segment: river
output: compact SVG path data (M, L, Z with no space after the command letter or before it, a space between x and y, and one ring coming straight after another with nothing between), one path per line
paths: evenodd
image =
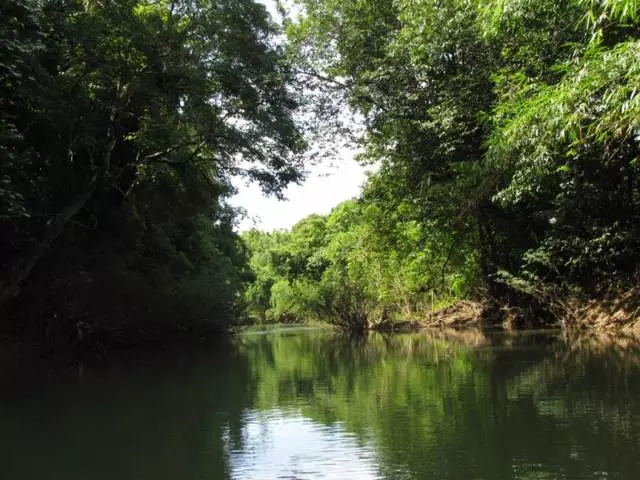
M578 348L555 332L508 335L422 333L372 337L351 342L327 330L283 329L269 332L253 331L238 335L230 345L207 345L123 352L103 360L73 366L27 365L1 374L0 386L0 479L86 480L301 479L640 479L640 354L636 347Z

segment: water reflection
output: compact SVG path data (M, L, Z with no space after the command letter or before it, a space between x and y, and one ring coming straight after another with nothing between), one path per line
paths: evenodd
M242 348L251 366L251 373L256 380L255 405L264 412L282 405L297 405L304 416L322 425L341 424L363 442L370 442L377 458L380 475L385 478L451 478L556 478L635 478L640 472L639 397L640 385L637 367L612 364L606 356L593 357L574 355L557 335L530 335L488 338L473 334L467 337L443 338L429 334L373 337L357 345L326 335L285 335L244 339Z
M244 409L248 408L246 362L229 354L212 354L207 351L191 352L187 355L173 351L158 352L137 352L119 357L105 364L75 368L39 370L39 381L31 380L31 389L18 388L15 382L5 382L0 404L0 478L11 480L163 479L227 478L229 470L222 437L223 429L227 437L240 437L239 419ZM228 363L230 358L238 366L232 371L220 367Z
M247 412L244 419L245 427L242 447L237 449L229 449L231 477L235 479L266 479L281 478L285 479L324 478L375 479L379 477L373 446L368 442L362 444L339 422L329 425L323 425L313 421L292 410L281 410L275 409L267 412L253 411Z
M478 332L463 334L426 333L386 337L377 335L356 343L324 331L278 331L267 334L239 335L234 345L132 353L79 369L44 367L36 378L27 376L25 368L0 381L0 477L10 479L277 479L552 479L640 479L640 370L637 349L593 348L566 342L557 333L488 337Z

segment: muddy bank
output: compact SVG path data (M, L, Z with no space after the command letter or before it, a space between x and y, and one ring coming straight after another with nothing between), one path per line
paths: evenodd
M561 304L562 321L565 328L574 331L621 332L627 333L640 331L640 292L637 286L618 292L606 292L601 297L589 299L585 298L572 298Z
M484 314L485 304L482 302L468 300L464 300L434 312L423 322L424 326L432 328L451 329L456 329L477 328L488 325L487 320Z
M530 304L522 303L517 305L503 304L494 299L486 299L479 301L465 300L433 313L421 323L426 327L451 328L501 328L507 330L547 328L560 328L574 332L606 332L619 333L640 332L640 292L636 286L614 293L610 291L595 297L588 297L577 295L566 297L548 297L545 302L538 299Z
M413 331L425 328L438 329L475 329L520 330L560 328L575 335L585 332L612 333L617 334L640 333L640 290L636 287L614 292L609 291L596 297L587 297L576 295L565 297L547 297L546 302L538 299L534 302L519 302L515 305L490 298L479 300L463 300L432 313L423 319L376 325L373 330L384 332Z

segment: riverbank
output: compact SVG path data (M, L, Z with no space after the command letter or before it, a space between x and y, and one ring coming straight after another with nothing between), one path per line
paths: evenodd
M527 306L502 303L494 299L470 300L462 300L432 313L424 319L399 322L394 325L383 324L373 329L380 331L396 331L417 330L425 328L440 329L458 329L481 328L512 330L550 328L561 328L570 332L599 332L620 333L640 332L640 293L637 286L622 290L608 291L597 297L588 297L575 295L570 297L548 299L546 304L539 302Z
M381 333L392 333L413 332L425 329L438 330L464 330L475 329L505 331L560 329L570 333L592 332L597 333L619 333L640 332L640 293L637 287L631 287L624 289L610 289L598 296L591 297L576 295L562 297L549 295L525 298L519 297L516 303L489 297L473 300L461 300L425 315L370 324L368 330ZM313 322L312 324L304 323L294 323L270 324L270 329L297 325L311 326L317 328L331 328L331 323Z
M369 329L381 333L393 333L412 332L427 329L441 331L489 330L494 331L541 330L552 328L560 328L573 337L588 338L606 336L613 338L618 336L640 338L640 293L636 287L615 291L611 290L596 298L590 298L575 296L563 299L555 298L544 305L539 301L534 308L522 302L517 306L494 299L462 300L421 318L376 324ZM72 358L103 357L112 352L131 348L210 341L218 341L235 333L256 327L269 329L332 328L328 322L308 324L239 325L226 331L221 331L219 327L199 328L166 328L118 330L94 332L83 337L45 340L36 341L32 338L23 338L12 335L0 335L0 361L6 363L14 359L37 356Z

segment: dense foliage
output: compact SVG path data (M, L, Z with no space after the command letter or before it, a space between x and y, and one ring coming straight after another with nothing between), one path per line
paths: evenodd
M410 318L471 292L478 277L474 252L443 237L439 231L419 223L412 208L406 204L390 218L381 206L373 202L350 200L340 204L327 216L313 215L302 220L288 232L265 233L253 230L244 234L243 238L252 254L250 263L256 278L247 291L249 314L259 322L329 321L346 330L362 331L376 324L388 323L401 318Z
M360 160L381 165L370 178L357 204L346 203L326 218L326 238L321 246L306 242L308 219L287 234L277 234L284 247L273 246L272 271L281 276L272 285L270 309L264 308L268 284L261 282L262 313L277 317L285 312L299 316L306 293L330 283L337 286L332 301L354 288L378 309L414 305L417 298L444 297L469 292L469 286L483 284L491 296L529 307L540 317L552 298L568 294L597 295L617 282L633 283L640 258L640 189L638 185L640 129L640 14L637 0L506 1L446 0L299 0L297 17L287 23L289 46L299 70L324 78L334 102L344 101L365 121ZM306 265L303 273L288 266L292 260L296 266ZM289 253L284 262L277 255L280 248ZM342 224L340 234L330 225ZM301 257L297 249L311 248Z
M299 153L306 147L294 119L298 93L291 86L293 75L275 38L277 31L264 6L251 0L206 1L156 0L91 1L7 0L0 5L0 297L5 328L36 332L38 336L74 338L101 331L156 331L205 325L219 329L240 315L243 285L248 274L245 247L233 231L235 214L223 201L231 192L230 175L243 175L261 183L265 191L279 193L289 182L300 180Z
M189 328L203 324L220 327L241 316L245 301L251 317L264 321L327 319L354 330L400 318L411 318L442 303L481 291L544 316L552 300L571 293L590 297L637 280L640 245L640 95L640 1L631 0L294 0L293 18L285 18L283 38L262 5L253 0L196 1L170 0L151 1L7 0L0 7L0 300L5 326L45 335L79 336L103 330ZM235 212L225 205L232 175L245 175L276 195L302 175L301 153L313 139L311 153L354 139L360 143L360 161L377 165L358 199L341 204L328 216L310 216L288 232L234 234Z

